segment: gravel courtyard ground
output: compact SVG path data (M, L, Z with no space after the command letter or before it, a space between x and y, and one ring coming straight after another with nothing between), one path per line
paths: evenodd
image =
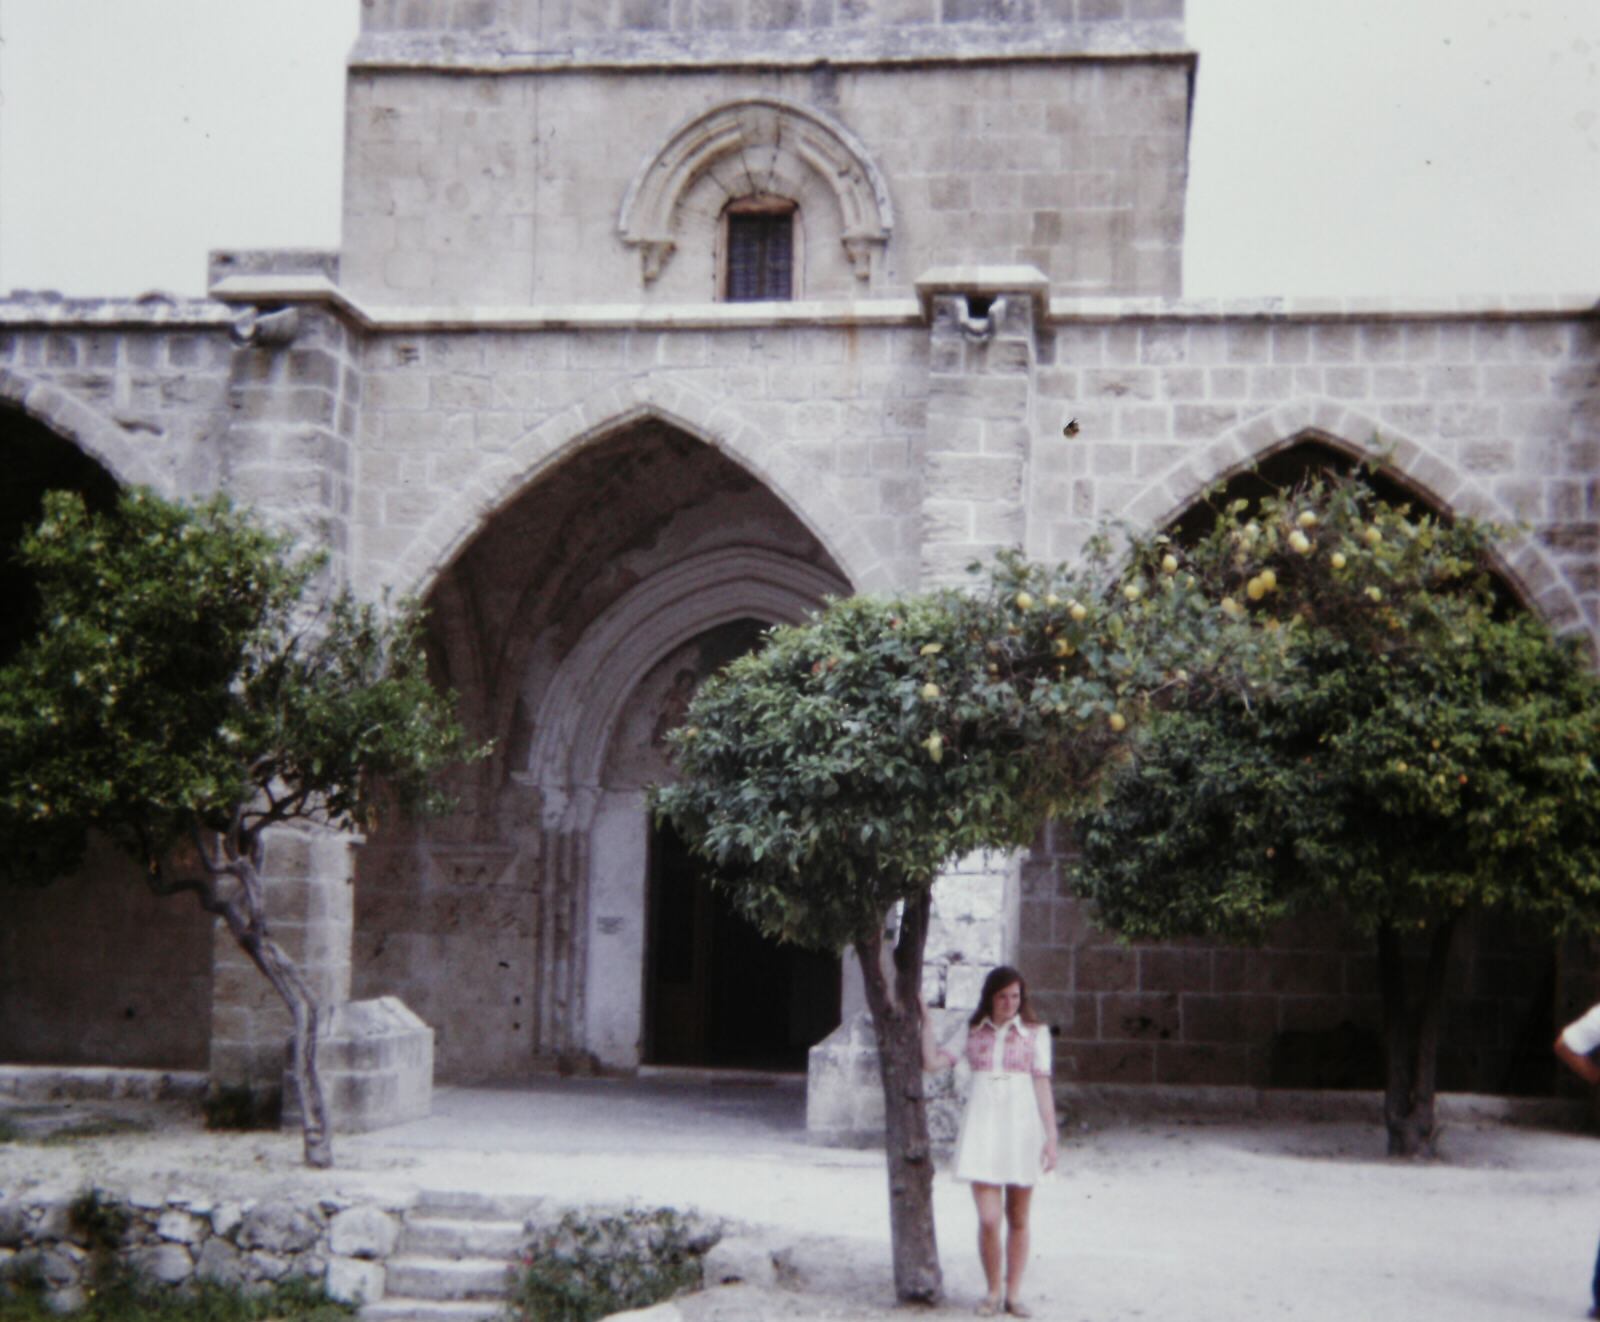
M1499 1125L1459 1124L1447 1129L1438 1162L1390 1163L1378 1129L1347 1123L1097 1125L1067 1130L1060 1171L1036 1192L1029 1295L1037 1317L1075 1322L1182 1317L1187 1322L1368 1318L1483 1322L1582 1317L1600 1222L1600 1143L1589 1136ZM686 1322L753 1322L767 1318L905 1318L893 1305L882 1154L811 1146L804 1141L802 1090L642 1081L569 1081L515 1089L440 1089L431 1119L373 1134L338 1138L335 1171L308 1171L295 1134L207 1134L187 1112L148 1105L74 1103L74 1114L129 1113L155 1128L61 1145L0 1144L0 1193L40 1185L173 1189L257 1197L292 1188L399 1196L418 1189L476 1189L540 1194L556 1205L617 1202L694 1207L742 1224L792 1261L798 1288L761 1291L734 1285L677 1301ZM969 1315L982 1292L968 1189L940 1173L934 1194L949 1301L929 1317ZM38 1124L41 1112L0 1103L0 1119Z

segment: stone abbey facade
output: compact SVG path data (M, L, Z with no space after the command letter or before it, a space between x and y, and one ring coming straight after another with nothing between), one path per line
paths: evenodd
M429 603L437 671L495 755L459 777L460 810L443 821L385 823L363 842L282 834L268 845L279 928L351 1025L431 1025L437 1077L456 1082L653 1065L800 1068L814 1042L813 1077L859 1078L859 993L848 967L764 945L737 924L643 807L645 786L672 773L661 740L701 677L828 596L952 582L970 559L1016 544L1038 558L1070 559L1101 519L1155 526L1178 517L1206 486L1268 456L1363 456L1381 435L1393 479L1432 506L1528 525L1502 569L1526 603L1562 628L1596 630L1600 603L1600 332L1591 297L1402 307L1378 301L1203 303L1181 297L1187 139L1197 71L1178 0L369 0L349 63L343 236L340 251L217 253L207 299L88 302L17 293L0 304L0 449L10 541L44 486L146 484L175 497L223 490L331 552L338 573L365 594L418 593ZM929 977L935 1002L968 1006L992 962L1020 962L1056 1038L1064 1084L1340 1084L1326 1046L1377 1026L1376 971L1365 945L1329 922L1283 929L1268 949L1120 945L1062 888L1058 843L1046 837L1024 859L968 861L940 883ZM202 916L150 898L112 862L41 892L0 897L0 1060L209 1069L222 1082L274 1076L284 1031L264 984ZM1553 1024L1570 1002L1590 1000L1584 963L1484 916L1460 950L1441 1082L1487 1091L1535 1089ZM819 1128L868 1122L816 1092Z

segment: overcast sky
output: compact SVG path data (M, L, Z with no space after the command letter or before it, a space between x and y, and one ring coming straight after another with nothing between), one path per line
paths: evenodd
M1192 295L1593 293L1600 299L1600 0L1188 0L1188 39L1200 53L1187 212L1186 292ZM209 247L338 246L343 60L355 33L359 0L0 0L0 288L52 288L74 295L201 292Z

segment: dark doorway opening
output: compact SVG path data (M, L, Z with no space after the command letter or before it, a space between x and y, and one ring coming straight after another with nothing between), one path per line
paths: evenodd
M763 937L708 881L704 863L694 857L670 826L654 826L651 833L649 956L646 986L646 1063L776 1070L804 1070L807 1050L838 1024L840 1009L840 960Z

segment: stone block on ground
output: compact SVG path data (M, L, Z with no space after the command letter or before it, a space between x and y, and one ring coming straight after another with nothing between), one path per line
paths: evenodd
M731 1236L722 1239L710 1248L702 1259L703 1279L707 1287L739 1282L764 1287L774 1286L778 1280L771 1247L762 1240L750 1237Z
M324 1277L324 1288L330 1297L342 1303L358 1305L379 1302L384 1296L386 1271L383 1264L349 1257L334 1256L328 1262Z
M335 1007L319 1043L317 1061L332 1130L337 1133L365 1132L425 1117L431 1113L434 1044L432 1030L397 997L387 996L370 1000L346 1002ZM300 1124L300 1102L290 1073L285 1070L283 1124L288 1128Z

